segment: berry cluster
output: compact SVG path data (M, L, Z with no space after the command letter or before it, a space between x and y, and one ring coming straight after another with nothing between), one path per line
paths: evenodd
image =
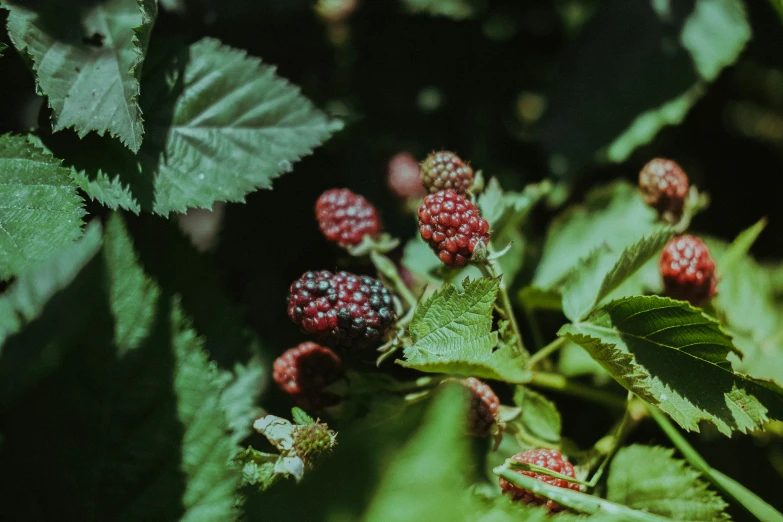
M289 349L276 359L273 365L273 379L280 389L289 394L300 407L317 411L334 404L339 400L337 396L326 391L326 388L343 377L344 373L342 364L338 356L328 349L312 342L304 342L296 347Z
M500 403L499 399L490 386L476 378L471 377L461 382L470 392L470 408L468 421L469 431L472 435L483 437L489 434L493 425L497 422L497 416Z
M332 189L323 193L318 199L315 206L316 217L321 230L327 239L343 247L360 244L365 235L376 237L380 230L380 222L376 208L360 195L354 193L347 189Z
M545 468L560 474L575 478L575 473L572 464L563 458L561 453L555 450L539 449L533 449L514 455L512 459L518 462ZM501 477L499 483L502 491L511 495L514 500L537 505L546 505L550 510L555 511L562 510L561 506L554 502L524 489L517 487ZM579 484L550 476L529 471L515 470L517 472L554 486L571 489L575 491L581 490Z
M427 242L444 264L457 267L465 265L472 256L478 242L488 245L490 239L488 222L480 216L479 209L472 203L453 190L446 190L426 196L418 211L420 236Z
M313 334L325 343L334 346L362 348L379 343L396 319L392 294L379 280L365 276L361 277L344 271L334 274L328 271L312 271L306 273L291 285L288 301L288 316L307 333Z
M682 216L685 202L689 188L689 182L688 177L680 166L674 161L661 158L656 158L647 163L639 173L639 187L645 203L655 209L661 218L671 223L676 223Z
M667 295L673 298L688 301L692 304L697 306L709 300L716 292L717 279L715 273L715 264L705 244L699 239L690 235L684 235L672 239L665 247L660 258L659 263L664 282Z
M421 165L421 181L425 189L432 194L444 190L453 190L463 196L474 183L474 174L472 168L454 153L445 151L431 153Z

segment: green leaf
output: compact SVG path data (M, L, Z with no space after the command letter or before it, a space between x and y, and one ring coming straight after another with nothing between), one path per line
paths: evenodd
M90 5L75 1L31 4L20 0L5 0L2 5L9 10L8 31L17 50L31 61L40 92L47 96L53 115L55 132L73 126L81 138L91 131L118 137L132 152L137 152L141 146L144 129L138 99L140 91L139 79L151 29L157 12L157 3L151 0L111 0Z
M115 210L120 209L132 211L137 214L141 211L141 207L139 203L134 197L129 187L123 185L120 176L116 176L111 180L105 172L99 171L92 179L85 171L73 171L72 178L75 184L92 200L96 201L109 208Z
M7 49L7 45L4 45L6 44L0 42L0 57L2 56L4 51Z
M641 239L624 250L619 256L607 249L598 249L575 268L562 288L564 314L573 321L583 318L622 284L639 270L653 257L658 256L668 241L674 236L673 229L665 228ZM619 292L624 296L635 293L630 289L629 293Z
M542 256L531 285L543 290L554 289L564 282L574 268L576 260L589 257L596 249L608 249L619 252L631 246L644 236L652 234L662 226L658 224L656 213L644 203L636 188L624 181L592 189L587 195L584 204L572 207L560 214L552 224L547 234ZM637 288L650 286L653 291L662 286L656 265L652 263L642 269L634 278Z
M752 35L741 0L696 0L687 4L672 2L625 2L621 0L609 0L603 2L567 48L558 64L558 77L548 98L550 110L543 116L541 135L544 146L550 151L558 174L573 175L584 165L598 158L617 162L624 161L636 147L648 142L665 126L679 124L723 68L735 62ZM607 53L612 55L612 60L606 60Z
M465 493L469 486L468 478L472 469L464 427L465 396L457 384L449 384L442 387L429 409L428 414L419 430L395 458L382 480L364 520L388 522L418 520L469 520L466 514L472 511L470 504L471 496Z
M743 230L735 239L723 255L722 254L720 269L726 272L731 272L740 261L748 256L752 246L766 226L767 222L766 218L763 218L747 229Z
M96 257L78 276L91 284L77 287L80 307L68 306L55 295L44 314L12 339L16 347L48 354L36 341L47 334L63 346L56 370L3 410L9 424L0 453L0 467L15 476L14 485L0 493L17 499L13 504L4 501L11 518L23 518L33 511L46 518L80 520L229 520L235 518L240 472L230 461L237 449L235 436L224 407L226 379L208 357L176 299L164 293L142 271L121 218L115 214L108 219L102 257ZM0 369L7 355L8 345L0 356ZM0 371L0 381L9 376ZM73 328L79 335L67 334ZM48 473L39 473L43 465Z
M268 489L280 480L294 476L288 463L293 460L300 460L293 457L285 457L279 454L272 454L259 451L250 446L237 454L236 461L242 468L242 477L244 483L259 488L262 492Z
M414 13L424 13L436 16L443 16L457 20L461 20L473 17L475 13L475 7L470 0L402 0L407 10Z
M529 380L529 373L522 369L525 356L517 352L515 346L510 344L493 351L498 344L498 333L492 331L492 311L499 287L498 279L481 278L463 281L463 292L459 293L454 286L448 285L418 306L410 325L409 331L414 344L404 349L404 361L396 361L401 365L427 372L465 375L521 383Z
M783 415L783 390L771 383L733 373L727 356L736 350L717 322L686 303L656 296L625 298L613 301L595 311L586 321L564 326L559 332L586 349L621 385L662 409L685 429L698 431L698 423L703 420L711 422L723 433L730 437L732 430L743 432L760 428L770 417L780 419Z
M555 443L559 442L562 424L561 417L555 405L544 396L528 388L518 385L514 394L514 402L521 410L519 421L523 424L527 432L539 439L549 442Z
M24 271L31 265L46 259L81 235L84 215L83 203L70 179L68 170L61 167L60 161L48 154L37 149L22 136L2 135L0 139L0 194L6 203L0 210L0 278L4 279Z
M635 509L661 515L674 520L693 522L702 521L707 522L731 519L723 510L728 506L716 493L708 489L708 484L701 479L699 473L686 465L684 461L675 459L671 449L634 444L620 449L612 461L607 484L607 499Z
M311 417L303 410L295 406L292 410L292 418L294 422L299 425L307 425L314 424L315 420Z
M24 326L39 316L50 299L57 293L68 286L84 266L95 256L101 245L101 227L99 221L93 221L86 227L84 236L75 242L66 246L44 262L34 265L18 275L15 281L0 297L0 339L4 340L10 335L19 331Z
M573 377L585 375L592 375L595 382L602 384L606 383L611 378L604 368L595 360L580 346L568 340L565 345L559 350L559 355L557 369L566 377Z

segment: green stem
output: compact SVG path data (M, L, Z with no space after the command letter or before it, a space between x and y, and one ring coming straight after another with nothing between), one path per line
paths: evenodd
M553 373L537 372L533 372L530 385L578 397L616 409L625 409L627 401L617 395L590 387L576 382L571 381L561 375Z
M530 327L531 332L533 339L534 345L538 351L544 345L544 339L539 326L537 320L535 316L535 310L529 306L523 305L523 310L527 321Z
M559 337L533 354L527 362L525 366L529 369L533 369L537 364L562 347L565 343L567 339L566 337Z
M379 273L383 274L394 285L397 292L403 299L409 310L416 307L418 300L403 281L394 263L384 255L372 250L369 257Z
M635 403L631 400L633 395L629 393L626 403L626 409L622 418L618 425L614 427L608 439L605 438L596 443L596 447L603 453L603 460L589 482L589 487L595 487L598 482L601 478L607 466L626 438L644 417L639 415L632 414L632 409ZM601 446L608 446L608 450L604 450Z
M509 323L516 338L516 344L520 353L527 353L522 342L522 337L508 293L507 288L502 276L502 271L500 271L495 261L478 262L478 266L484 276L490 278L497 278L499 281L499 291L500 307Z
M741 505L749 512L763 522L783 522L783 515L762 499L739 483L710 466L707 462L687 441L675 426L669 421L668 417L655 406L645 403L647 409L652 417L690 464L711 481L718 489Z

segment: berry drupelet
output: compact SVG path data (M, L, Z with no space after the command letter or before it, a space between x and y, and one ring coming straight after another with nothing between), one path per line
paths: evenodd
M313 334L323 342L333 346L363 348L378 344L382 341L386 333L396 320L392 293L379 281L367 276L359 276L343 271L334 274L328 271L312 271L306 273L291 285L288 300L288 316L307 333Z
M511 458L515 461L545 468L560 474L575 478L575 473L572 464L563 458L561 453L555 450L539 449L533 449L515 455ZM517 487L501 477L499 483L503 493L509 493L513 499L526 503L538 505L545 505L552 511L558 511L562 509L560 505L543 497L536 495L530 491ZM554 486L571 489L575 491L581 490L579 484L550 476L529 471L515 470L517 472Z
M687 175L677 163L671 160L660 158L656 158L647 163L639 173L639 188L646 204L656 210L661 218L671 223L675 223L679 221L682 215L689 188L689 180Z
M488 436L492 427L497 421L497 416L500 403L499 399L489 385L478 379L471 377L461 382L470 392L470 406L468 426L470 434L480 437Z
M695 306L702 304L715 295L717 282L715 271L715 264L705 244L699 239L689 234L673 238L665 247L659 260L659 264L667 295L675 299L688 301Z
M418 211L420 235L430 246L444 264L457 267L463 266L472 256L476 246L479 240L487 246L490 238L488 222L480 216L479 210L474 204L458 194L453 190L446 190L426 196Z
M317 200L315 207L316 218L323 233L326 238L342 247L360 244L365 234L375 238L380 230L380 222L376 208L363 197L347 189L330 189L323 193Z
M473 169L454 153L446 151L432 152L421 164L421 179L424 187L430 194L445 190L451 189L463 196L474 183L474 174Z
M273 365L273 379L281 390L289 394L297 405L307 410L321 410L338 402L339 397L325 389L343 377L344 371L342 364L338 356L328 349L312 342L303 342L296 347L289 349L276 359Z

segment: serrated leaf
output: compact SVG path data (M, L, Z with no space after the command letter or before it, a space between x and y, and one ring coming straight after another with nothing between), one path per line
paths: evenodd
M654 233L660 226L655 212L644 203L636 188L625 181L592 189L587 195L584 204L572 207L559 215L548 230L542 256L531 285L543 290L553 289L563 282L574 268L576 260L586 258L596 249L605 248L619 252L637 242L640 237ZM651 276L646 265L637 276L640 286L663 286L652 277L658 276L656 267L652 266Z
M521 414L518 420L522 423L528 433L542 440L554 443L559 443L562 424L561 417L555 405L544 396L524 386L517 386L514 395L514 402L521 410Z
M137 214L141 211L140 203L134 198L129 187L123 185L120 176L116 176L111 180L106 173L99 171L94 178L90 178L85 171L73 171L72 176L74 183L92 199L113 210L121 209L131 211Z
M564 326L559 332L586 349L623 386L663 410L685 429L698 431L698 423L703 420L711 422L723 433L730 437L732 431L744 432L760 428L770 417L778 419L783 415L783 390L773 384L733 373L727 356L737 351L718 323L687 303L655 296L638 296L613 301L595 311L586 321Z
M418 306L410 325L409 331L414 344L404 349L404 360L396 362L404 366L427 372L454 374L522 383L529 381L529 373L523 369L525 355L517 352L515 346L508 345L492 351L498 344L498 333L492 331L492 309L500 286L497 279L482 278L463 281L463 292L459 293L454 286L448 285Z
M728 506L717 494L708 488L709 484L701 479L697 471L687 466L684 461L673 458L673 450L660 447L653 447L634 444L620 449L611 463L607 485L607 499L635 509L661 515L671 519L686 522L710 522L731 519L723 510Z
M48 306L45 316L60 316L61 322L48 320L49 330L43 331L34 323L12 339L32 350L39 350L36 336L49 335L64 347L56 370L3 411L3 422L10 422L0 453L0 465L15 476L14 484L0 492L7 517L23 518L33 512L52 519L95 520L225 520L235 518L240 473L230 462L235 451L234 436L221 401L225 379L209 360L201 342L187 321L177 300L165 294L144 274L136 259L130 239L118 214L108 219L103 255L95 258L81 274L92 284L78 287L80 308L57 306L59 294ZM131 322L147 305L153 308L152 320L144 318L134 327ZM65 328L75 329L79 335L68 335ZM116 289L121 288L128 294L120 296ZM41 465L48 473L40 474Z
M292 409L292 419L296 424L301 425L310 425L315 423L315 420L311 417L303 410L300 408L296 407Z
M583 318L623 283L640 269L651 259L660 254L665 245L674 235L673 229L665 228L655 232L624 249L619 255L607 249L598 249L575 268L562 288L563 304L563 311L570 320L575 321Z
M237 454L236 461L242 468L242 477L245 484L257 487L262 491L267 490L277 482L289 477L293 477L299 472L291 460L297 460L301 465L301 471L304 472L304 463L299 459L283 456L279 454L272 454L259 451L250 446Z
M76 1L32 3L16 0L5 0L2 6L9 10L8 25L9 34L17 50L30 60L36 76L39 91L46 96L53 113L55 132L73 126L81 138L91 131L118 137L132 152L137 152L141 146L144 129L138 99L140 90L139 79L152 25L157 11L157 3L150 0L114 0L88 5Z
M83 203L70 179L68 170L61 167L60 161L48 154L37 149L22 136L2 135L0 139L0 197L6 202L0 210L0 278L4 279L22 272L34 264L46 259L81 235L84 215Z
M763 218L750 227L742 231L735 239L721 257L721 270L727 272L734 270L736 264L749 255L750 249L766 226L767 222L766 218Z

